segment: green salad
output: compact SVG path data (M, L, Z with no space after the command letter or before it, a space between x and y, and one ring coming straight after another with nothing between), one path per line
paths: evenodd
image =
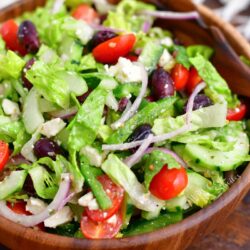
M210 204L223 194L236 179L231 182L225 177L230 173L237 174L236 169L244 167L245 162L249 161L249 141L247 133L246 106L231 90L211 62L215 53L214 49L205 45L188 45L179 40L169 31L155 25L155 20L177 19L181 22L198 22L200 18L197 12L179 13L159 10L153 5L133 0L124 0L115 6L103 0L56 0L18 18L5 21L0 26L0 166L1 173L0 192L0 215L21 225L56 234L73 237L95 239L128 237L150 232L181 221L189 215Z

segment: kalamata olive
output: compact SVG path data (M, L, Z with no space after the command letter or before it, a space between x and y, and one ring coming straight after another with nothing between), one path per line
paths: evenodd
M194 100L193 110L195 110L205 107L211 106L213 104L210 98L207 96L203 94L200 94L196 96ZM187 105L186 103L184 110L186 113L186 105Z
M77 98L80 103L84 103L84 102L92 91L92 89L89 89L87 92L82 95L77 97Z
M18 32L18 37L19 41L26 49L29 53L35 53L39 50L40 44L37 31L35 26L31 21L25 20L27 21L24 21L20 24Z
M145 139L151 134L151 126L148 124L143 124L136 128L129 138L128 137L128 142L137 141Z
M25 87L29 90L33 87L32 83L27 79L25 75L28 69L29 70L31 68L35 61L35 59L33 58L28 61L23 69L22 74L22 80L24 87Z
M166 97L173 96L175 91L174 84L170 74L167 72L162 68L157 68L152 74L150 81L150 85L153 97L157 100L162 99Z
M45 157L49 157L53 159L55 159L56 155L62 153L62 151L58 144L54 141L50 139L46 138L42 138L36 142L34 146L34 154L39 158Z
M91 47L94 48L98 45L104 42L117 36L117 34L111 31L105 30L103 31L98 31L93 37L91 43Z
M118 110L119 112L123 112L126 108L128 104L129 101L128 98L124 97L122 98L121 98L118 104Z

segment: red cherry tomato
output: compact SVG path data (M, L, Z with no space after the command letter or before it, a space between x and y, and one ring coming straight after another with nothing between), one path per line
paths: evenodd
M228 109L227 116L227 120L232 121L239 121L243 119L246 113L247 109L245 104L241 103L239 107L237 107L234 109Z
M188 69L187 69L181 64L176 64L171 73L171 76L174 82L175 89L178 91L184 89L187 83L189 77L189 73Z
M7 143L3 141L0 141L0 171L2 171L6 164L9 158L9 147Z
M201 82L202 82L202 78L199 75L197 71L193 66L190 70L189 75L189 77L186 85L186 89L189 95L190 94L191 94L196 86Z
M174 198L184 190L188 183L188 179L186 171L182 166L180 169L173 168L175 169L168 169L167 165L164 165L160 172L156 175L154 177L150 184L150 192L154 195L160 199L164 200L168 200Z
M17 34L18 34L18 26L13 19L10 19L2 24L2 26L0 30L1 35L6 44L6 47L11 50L14 51L15 51L24 56L24 55L28 54L27 53L25 49L19 42Z
M112 204L111 208L104 210L100 209L96 210L90 210L87 206L85 210L87 215L91 220L96 221L103 221L109 218L118 211L118 210L121 206L124 196L124 192L123 188L115 184L108 176L104 175L98 177L99 182L101 183L106 193L109 197L112 202Z
M100 18L97 12L90 6L86 4L82 4L77 7L77 8L73 10L72 15L75 19L80 20L82 20L90 24L93 23L99 24L98 23L100 22Z
M126 55L130 52L134 45L136 41L136 38L134 34L124 34L126 35L121 35L108 40L100 44L96 47L93 50L93 54L95 58L98 62L104 63L108 63L112 64L117 62L118 58Z
M120 230L122 225L122 218L121 213L119 210L118 212L111 217L111 218L101 222L98 222L91 220L84 211L81 221L81 230L83 234L86 238L93 239L108 239L112 238L117 235L117 234Z
M19 202L12 203L8 202L7 205L12 211L18 214L29 215L31 215L31 213L27 211L26 210L26 203L23 201L17 201Z

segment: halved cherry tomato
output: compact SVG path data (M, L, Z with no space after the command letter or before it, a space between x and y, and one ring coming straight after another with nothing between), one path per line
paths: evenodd
M93 239L108 239L112 238L117 235L118 231L119 232L122 225L122 218L121 213L119 210L118 212L114 214L111 218L101 222L96 222L92 220L87 216L85 212L83 214L81 221L81 230L83 234L86 238Z
M12 211L18 214L29 215L31 215L31 213L27 211L26 210L26 203L23 201L17 201L19 202L12 203L8 202L7 205Z
M19 42L17 34L18 34L18 26L13 19L10 19L2 24L2 26L0 30L1 35L6 44L7 48L13 51L15 51L24 56L24 55L28 54L27 53L25 49Z
M109 177L105 175L102 175L98 177L99 182L102 184L104 190L109 197L112 202L112 207L108 209L104 210L100 209L96 210L90 210L87 206L85 210L87 215L91 220L96 221L103 221L109 218L118 211L118 210L121 206L124 196L124 189L121 187L115 184Z
M189 74L189 77L186 85L186 89L189 95L190 94L191 94L196 86L201 82L202 82L202 78L199 75L197 71L194 67L191 67Z
M7 143L3 141L0 141L0 171L2 171L6 164L9 158L9 147Z
M179 169L174 168L169 170L167 165L164 165L159 173L156 175L154 177L150 184L150 192L154 195L160 199L164 200L168 200L174 198L184 190L188 183L188 179L187 175L186 170L182 167Z
M99 24L98 23L100 22L100 18L97 12L90 6L86 4L81 4L73 10L72 15L75 19L80 20L82 20L90 24L93 23Z
M185 68L182 64L176 64L171 73L171 76L174 82L175 89L178 91L184 89L187 83L189 76L189 70Z
M134 45L136 41L136 38L134 34L124 34L126 35L121 35L108 40L100 44L96 47L93 50L93 55L98 62L107 63L111 63L109 64L116 63L118 59L118 58L126 55L130 52Z
M241 103L239 107L237 107L234 109L228 109L227 116L227 120L232 121L239 121L243 119L246 113L247 109L245 104Z

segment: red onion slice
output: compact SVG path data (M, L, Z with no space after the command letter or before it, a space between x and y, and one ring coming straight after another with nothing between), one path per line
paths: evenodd
M52 14L55 14L59 12L65 1L66 0L55 0L54 4L52 8Z
M71 181L70 178L70 174L62 174L61 181L59 188L59 189L52 202L48 205L44 211L38 214L34 215L26 215L18 214L14 212L7 206L5 201L0 201L0 215L1 215L9 220L22 225L26 227L32 227L42 222L51 216L53 212L55 212L65 205L66 203L63 204L63 201L66 202L66 200L64 200L68 195L70 189L70 185Z
M200 18L200 16L198 12L197 11L185 12L180 12L164 11L160 11L142 10L144 11L140 11L139 14L147 15L158 18L164 19L181 20L196 20Z
M101 25L95 24L91 23L93 24L89 24L90 27L95 30L102 31L110 31L116 33L122 33L126 31L123 30L110 27L108 27Z
M186 124L190 124L191 122L191 115L193 110L194 102L195 98L201 90L203 90L206 86L205 82L203 82L198 85L197 86L194 90L190 96L187 104L186 113Z
M131 168L134 165L138 162L139 162L145 152L151 143L152 141L153 136L151 133L144 141L135 153L129 157L127 157L124 161L124 162L127 166Z
M147 21L146 21L143 23L142 30L144 33L148 33L151 27L151 22Z
M52 117L57 118L66 119L70 118L76 114L78 110L79 109L75 106L64 110L54 111L49 113Z
M172 138L177 136L178 135L189 131L191 126L191 116L195 97L200 91L206 87L206 84L203 82L198 85L197 85L189 99L187 104L186 121L185 125L175 130L165 134L154 136L152 139L152 143L161 142ZM128 143L117 144L103 145L102 148L103 150L120 151L127 150L141 145L145 140L144 138L144 140L136 141Z
M136 113L146 92L148 83L148 77L147 72L145 68L142 64L137 62L136 64L141 67L142 84L139 95L137 97L131 107L122 114L121 118L112 124L111 123L111 127L112 129L116 129L120 127L129 119Z
M8 162L7 161L7 166L17 166L22 164L26 164L30 165L32 163L29 161L24 157L20 154L18 154L10 158Z

